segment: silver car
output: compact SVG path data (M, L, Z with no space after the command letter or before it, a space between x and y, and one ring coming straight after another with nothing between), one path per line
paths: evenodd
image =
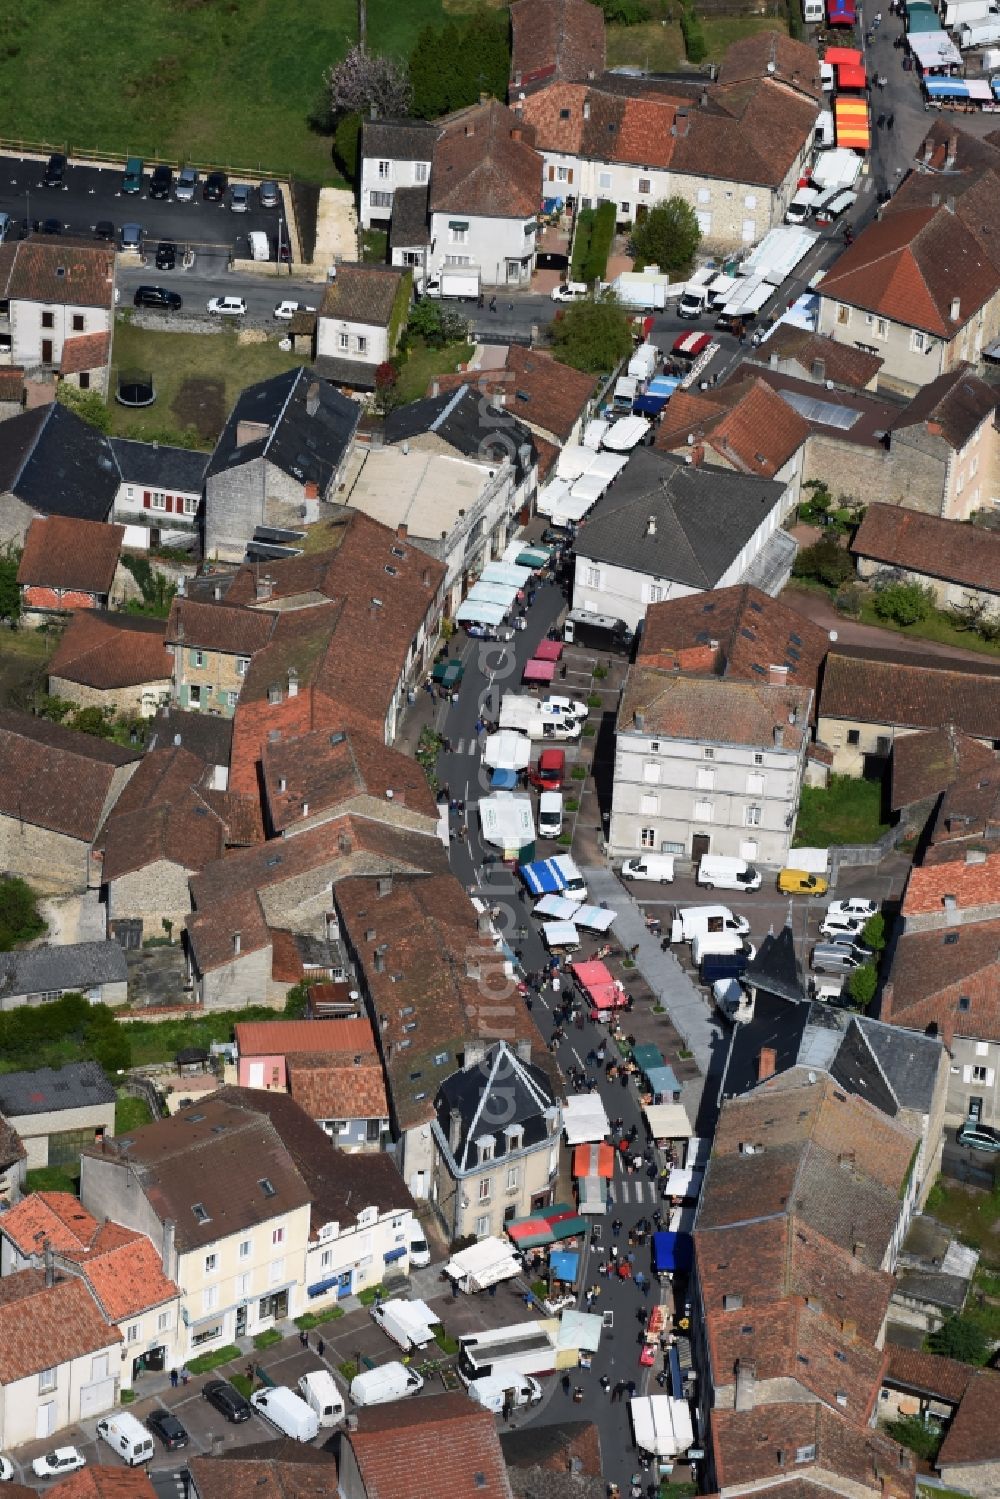
M233 184L230 191L230 207L233 212L244 213L249 210L250 202L250 187L245 184Z
M180 171L176 180L175 189L175 200L183 202L190 202L194 199L199 176L198 172L190 167L183 167Z
M281 207L281 196L277 181L267 180L260 183L259 192L261 206L268 209Z

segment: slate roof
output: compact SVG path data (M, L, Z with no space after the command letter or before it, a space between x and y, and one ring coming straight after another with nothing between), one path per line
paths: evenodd
M415 1401L403 1401L361 1409L356 1429L344 1434L355 1456L368 1499L393 1499L403 1493L410 1499L438 1499L445 1493L452 1499L511 1499L511 1491L493 1415L472 1403L463 1392L427 1396Z
M362 157L368 159L384 158L389 160L430 162L437 128L432 122L411 118L367 118L362 121Z
M49 721L9 709L0 709L0 761L5 769L0 781L0 814L89 843L97 834L117 770L139 760L136 752Z
M828 653L820 695L819 716L850 719L914 729L933 729L949 721L960 731L977 738L1000 739L1000 666L989 661L973 662L955 657L911 655L901 651L837 644Z
M56 1252L85 1248L98 1231L98 1223L73 1194L66 1192L35 1192L27 1195L5 1211L2 1222L2 1232L14 1245L22 1256L41 1255L47 1243Z
M331 388L316 371L307 367L286 372L244 389L238 398L217 443L206 472L206 479L261 457L300 482L316 482L321 496L326 492L345 455L361 413L361 406ZM268 429L264 435L238 445L236 433L241 422L255 423ZM311 415L308 406L314 401L319 404Z
M535 135L531 127L496 100L489 100L442 121L434 148L430 180L429 211L492 218L532 219L540 211L542 191L542 162L532 143Z
M885 361L880 357L790 323L779 323L769 335L765 343L743 357L751 363L768 366L775 354L782 361L794 362L801 367L808 377L815 379L818 375L817 363L822 363L822 380L859 391L865 389L877 376Z
M512 98L532 84L552 80L584 79L604 71L606 54L604 17L599 8L590 4L588 0L516 0L511 6L511 86L509 91Z
M99 307L110 311L113 307L115 254L113 248L74 240L55 241L49 236L32 237L23 241L10 240L0 245L0 301L25 301L64 306Z
M353 1224L365 1207L374 1206L381 1213L413 1211L415 1205L390 1155L383 1153L354 1153L343 1151L334 1146L319 1126L289 1094L227 1086L214 1095L228 1108L266 1119L298 1175L305 1182L311 1205L311 1236L317 1239L321 1228L328 1223Z
M17 575L17 582L23 587L36 586L106 595L110 591L118 564L125 531L124 526L60 516L35 517L29 526Z
M997 1422L997 1412L1000 1407L1000 1374L992 1370L976 1370L972 1375L958 1408L947 1431L936 1461L938 1470L996 1462L1000 1457L1000 1429Z
M105 691L149 684L169 685L173 674L173 659L165 647L165 621L147 616L119 614L93 609L74 610L47 665L49 679L58 678Z
M269 1119L230 1102L219 1092L186 1111L85 1149L85 1153L126 1163L159 1221L175 1219L177 1248L183 1253L282 1216L309 1204L310 1192Z
M576 555L705 590L713 587L781 499L784 487L772 481L704 466L690 466L677 459L646 448L637 449L620 477L596 504L575 542ZM649 517L655 519L655 535L649 535Z
M336 278L326 284L318 316L325 318L388 327L396 297L404 278L404 270L392 267L338 262Z
M46 1067L34 1070L12 1071L0 1075L0 1112L11 1118L27 1117L33 1115L114 1104L116 1096L114 1088L97 1062L85 1061L77 1063L67 1063L57 1069Z
M119 485L119 473L109 439L57 401L20 414L0 423L0 492L10 491L31 509L42 515L65 516L98 522L107 521Z
M149 728L148 749L172 745L179 736L181 745L208 765L228 765L231 751L233 728L232 720L226 717L170 707L159 711L155 718L148 721Z
M945 723L940 728L902 736L893 742L891 767L891 797L893 811L939 795L958 780L1000 767L996 754L978 741L956 730L953 724Z
M92 986L107 983L124 983L127 979L127 964L124 951L115 940L106 940L24 949L0 954L0 1002L10 997L59 990L78 990L85 993Z
M275 615L265 611L230 606L224 603L202 603L183 597L174 597L166 625L166 641L183 649L192 648L250 658L267 644L275 626Z
M850 544L850 550L856 557L1000 596L1000 534L962 522L925 514L901 506L874 504L869 506Z
M537 1144L549 1136L547 1112L552 1110L555 1100L545 1074L538 1068L523 1062L502 1040L488 1050L480 1063L453 1073L440 1085L435 1102L442 1137L441 1148L446 1148L460 1172L475 1169L479 1163L476 1141L483 1138L493 1139L497 1159L507 1153L505 1128L520 1124L525 1148ZM449 1138L453 1117L456 1113L462 1124L454 1149Z
M399 406L386 417L383 430L385 443L393 445L429 434L465 457L492 463L514 462L516 483L520 483L537 459L538 444L542 441L514 417L510 409L485 403L479 390L473 384L463 384L454 389Z
M271 825L279 833L304 817L307 806L310 818L321 812L375 798L388 809L387 791L392 791L391 808L399 808L401 818L408 811L437 821L437 804L420 764L372 737L350 732L323 730L264 745L261 754L263 784Z
M423 247L431 242L428 219L429 183L420 186L398 187L393 194L389 235L390 249Z
M205 453L158 443L143 442L112 436L109 440L123 482L176 493L200 495L209 459Z
M121 1333L105 1321L85 1285L75 1278L59 1279L50 1288L45 1285L45 1270L26 1269L4 1277L0 1282L0 1385L8 1386L44 1370L121 1344Z
M806 687L772 685L757 681L720 680L636 665L630 669L622 695L616 727L618 733L634 733L707 743L734 744L775 749L775 729L782 731L784 749L794 752L800 747L809 717L811 693Z
M760 945L755 958L747 965L746 981L753 989L792 1001L800 1001L806 997L802 968L795 951L794 935L790 926L785 924L777 934L769 933Z

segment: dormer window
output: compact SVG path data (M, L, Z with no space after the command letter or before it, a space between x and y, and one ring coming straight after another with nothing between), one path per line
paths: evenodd
M495 1154L495 1138L491 1135L478 1138L476 1142L478 1151L478 1163L481 1165L493 1161Z

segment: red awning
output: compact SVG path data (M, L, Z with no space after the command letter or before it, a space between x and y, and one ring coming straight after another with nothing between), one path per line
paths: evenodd
M859 49L836 47L827 49L822 60L834 66L847 65L861 65L863 61L863 54Z
M584 1144L576 1146L573 1156L573 1175L581 1178L593 1176L612 1178L614 1173L615 1150L612 1145L605 1143L599 1144Z
M870 137L867 100L860 98L837 98L834 104L836 137L838 147L866 151L870 144Z
M838 88L862 91L866 91L868 87L868 81L865 69L862 65L842 63L837 66L837 80Z
M535 658L528 661L523 670L522 680L525 682L552 683L555 671L555 662Z
M535 649L534 659L549 662L558 662L562 656L563 642L546 639L539 642Z
M675 341L672 347L672 353L694 358L698 356L711 343L711 335L707 333L698 334L694 333L688 333L679 336Z

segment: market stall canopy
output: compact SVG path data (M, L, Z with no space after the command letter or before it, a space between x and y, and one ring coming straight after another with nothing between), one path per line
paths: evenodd
M578 1251L572 1250L553 1250L549 1256L549 1273L552 1278L567 1283L575 1285L579 1271L580 1255Z
M518 589L524 587L532 575L532 570L529 566L493 560L484 567L479 582L501 583Z
M908 9L906 28L908 39L922 34L924 35L942 32L939 16L932 10L912 12Z
M574 978L594 1006L599 1009L613 1008L624 1004L625 1000L624 988L620 981L615 979L605 964L597 959L584 962L570 964L570 970Z
M542 661L555 662L559 661L563 651L563 642L546 639L539 642L535 649L533 659Z
M670 1171L664 1190L664 1195L669 1197L690 1198L695 1198L699 1195L703 1179L703 1171L676 1167Z
M907 36L907 44L923 71L962 65L961 53L951 41L943 30L918 34L912 33Z
M644 1069L645 1077L652 1092L657 1095L672 1095L680 1091L680 1086L675 1074L669 1065L664 1064L660 1066Z
M598 474L590 473L575 481L569 497L575 502L586 501L588 505L593 505L606 490L609 480Z
M534 914L550 917L560 920L572 920L576 926L600 932L608 930L618 914L603 907L577 904L559 895L547 895L534 907Z
M551 480L543 489L538 492L536 499L536 510L538 514L546 517L551 515L553 507L558 507L569 495L571 484L565 479L557 477ZM524 542L519 545L518 550L523 550Z
M609 1195L607 1179L599 1176L589 1176L578 1179L578 1187L579 1209L581 1214L594 1215L604 1215L607 1211Z
M652 1262L654 1271L658 1274L691 1269L693 1262L693 1241L691 1235L664 1231L658 1231L652 1235Z
M608 1178L613 1177L615 1162L615 1148L607 1142L596 1144L582 1144L575 1147L573 1154L573 1175L578 1177L597 1176Z
M579 946L580 940L579 933L572 921L555 921L543 923L542 928L542 937L547 947L551 951L557 948L570 948L574 949Z
M974 101L985 102L992 102L993 97L990 79L966 79L969 98Z
M656 418L661 414L667 403L668 397L664 395L658 395L647 392L637 397L633 404L633 412L637 414Z
M567 1203L560 1203L515 1220L506 1225L508 1235L520 1249L534 1248L586 1233L587 1223L572 1205Z
M603 1323L602 1316L591 1313L581 1312L574 1309L566 1309L562 1315L557 1340L557 1348L576 1348L583 1352L595 1353L599 1350Z
M650 384L647 389L647 394L660 396L664 396L669 400L680 384L679 376L657 376ZM736 283L734 278L725 278L729 284L727 290L732 288Z
M455 613L455 619L460 623L477 623L489 625L498 625L503 622L507 609L499 604L476 599L471 595L461 603Z
M870 137L867 99L841 96L834 101L836 136L838 146L858 150L868 150L870 143Z
M553 525L566 528L577 523L590 511L596 501L585 494L576 494L574 485L574 493L568 495L552 508L549 517ZM583 483L587 481L577 481Z
M693 1432L690 1410L686 1402L667 1395L655 1395L633 1398L629 1403L634 1436L637 1447L657 1457L670 1458L684 1454L693 1444Z
M567 1144L572 1147L581 1144L603 1142L610 1131L610 1123L599 1094L584 1093L571 1095L566 1100L563 1109L563 1123Z
M551 549L547 547L527 547L517 554L517 562L523 564L526 569L537 570L546 566L551 559Z
M538 683L551 684L554 678L555 662L533 658L524 665L522 681L526 683Z
M860 49L840 47L826 48L822 61L835 67L842 64L851 65L861 65L863 61L863 55Z
M465 1282L463 1289L481 1290L519 1274L521 1267L508 1242L491 1236L454 1255L445 1268L446 1276L459 1283Z
M531 741L527 737L512 730L503 730L486 738L483 751L483 761L489 767L516 770L524 769L529 765L531 757Z
M966 80L957 78L940 78L929 76L923 80L926 91L929 97L948 98L969 98L969 86ZM995 85L999 80L993 80Z
M583 434L583 445L588 448L599 449L606 434L611 424L603 418L595 418L586 424Z
M867 73L861 64L851 64L841 63L837 69L837 78L838 88L843 89L867 91L868 85Z
M479 800L478 808L483 839L492 845L510 851L511 858L520 850L533 843L536 837L531 800L527 794L516 794L509 791L498 791Z
M677 1103L645 1105L643 1111L653 1139L689 1139L693 1132L684 1105Z
M673 355L693 359L697 358L708 347L712 340L710 333L702 333L689 332L679 335L674 341L671 351Z
M517 785L517 773L510 769L497 768L492 771L490 784L493 789L513 790Z
M630 415L614 423L603 438L603 448L618 452L628 452L641 442L649 430L650 423L644 418Z
M556 465L556 477L572 481L589 472L597 456L596 449L580 444L569 444L559 452Z
M633 1048L633 1060L642 1072L646 1072L650 1067L659 1067L664 1065L664 1058L658 1047L651 1043L643 1043Z
M516 601L519 589L518 585L508 583L487 581L481 578L474 586L467 597L467 601L497 604L502 604L506 610L510 609Z
M590 471L590 477L601 477L609 482L616 477L627 465L628 457L604 451L596 456L595 462Z

